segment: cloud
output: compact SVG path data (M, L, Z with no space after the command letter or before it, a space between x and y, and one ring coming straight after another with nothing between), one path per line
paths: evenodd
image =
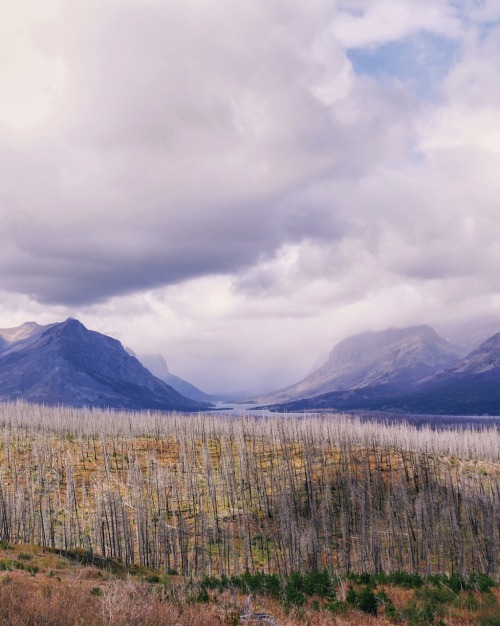
M124 338L120 328L128 328L128 344L136 337L130 322L150 328L139 332L144 346L159 344L150 338L161 329L165 312L154 297L140 307L127 294L206 275L234 272L272 254L286 239L297 240L328 227L329 216L324 207L308 209L307 218L289 198L298 185L307 185L327 170L340 167L350 133L331 114L322 99L336 91L331 85L337 67L315 39L321 14L292 10L283 3L260 3L258 10L237 8L221 1L215 14L192 3L156 4L119 3L70 5L60 22L40 26L36 42L48 58L64 59L66 73L65 92L59 96L59 108L45 112L47 123L16 134L12 127L2 132L2 252L0 258L3 289L24 294L22 311L43 319L43 308L30 299L49 304L54 315L65 305L90 325ZM169 315L170 324L185 341L183 318L193 317L193 302ZM338 62L345 74L346 56L337 49ZM196 333L197 353L204 338ZM350 88L343 82L340 100ZM201 301L206 294L193 289ZM15 315L12 323L24 321ZM217 303L223 297L217 289Z
M44 8L30 0L22 0L22 6L2 8L1 31L10 45L0 49L0 75L10 87L0 111L0 288L4 295L3 326L34 318L48 322L70 313L103 332L114 334L137 351L161 349L174 371L212 389L258 387L286 384L306 372L319 354L353 331L445 318L451 305L454 312L498 307L498 174L500 146L499 15L496 3L394 0L294 3L289 0L260 0L242 5L229 0L201 3L190 0L53 1Z
M424 31L430 32L448 37L458 36L462 30L459 13L455 3L444 0L422 0L417 4L407 0L379 0L375 2L368 0L358 0L354 2L346 0L340 2L341 11L333 26L333 30L339 41L347 48L361 48L385 44L401 40L410 35Z
M43 131L18 136L7 133L0 140L2 161L6 166L2 201L4 225L1 238L12 247L2 266L3 286L48 303L82 304L207 274L236 272L275 252L283 243L297 241L321 231L324 236L338 236L328 229L332 207L305 207L294 199L324 177L354 176L372 166L386 143L394 123L375 89L351 84L350 63L340 45L325 35L324 17L334 18L329 2L316 2L313 11L279 0L241 8L226 0L204 8L195 3L128 2L67 4L61 21L39 27L37 40L44 51L64 63L67 75L64 94ZM371 97L373 108L364 108Z

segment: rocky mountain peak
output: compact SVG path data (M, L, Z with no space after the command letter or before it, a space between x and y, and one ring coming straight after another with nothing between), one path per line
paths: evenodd
M347 338L336 345L323 365L300 382L271 396L271 400L298 399L332 392L380 386L399 388L409 387L421 379L456 363L462 355L460 348L454 346L438 335L430 326L422 325L404 328L393 328L381 331L369 331Z
M45 326L30 327L33 332L20 332L15 329L4 331L4 336L11 340L0 348L0 400L13 400L21 398L35 403L124 408L137 410L147 408L151 409L195 411L209 408L209 404L188 399L151 373L135 358L129 355L117 339L87 329L79 320L69 318L63 322Z

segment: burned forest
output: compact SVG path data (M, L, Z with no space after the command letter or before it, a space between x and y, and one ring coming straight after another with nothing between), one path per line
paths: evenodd
M499 544L500 540L500 433L497 427L433 430L404 423L381 424L361 421L351 416L257 417L204 414L192 415L54 408L19 403L0 405L1 450L0 515L0 539L9 543L35 544L43 547L80 551L94 559L115 558L128 567L135 564L191 577L234 575L259 572L284 574L326 570L333 576L344 576L354 572L415 572L422 575L483 573L497 578L500 572Z

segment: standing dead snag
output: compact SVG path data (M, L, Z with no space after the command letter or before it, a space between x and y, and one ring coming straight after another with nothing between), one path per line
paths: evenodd
M257 624L263 626L279 626L276 620L271 614L263 612L251 612L251 596L247 596L240 617L240 623L247 624Z

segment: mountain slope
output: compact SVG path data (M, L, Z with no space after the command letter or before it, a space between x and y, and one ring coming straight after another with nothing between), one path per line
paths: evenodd
M298 383L280 391L264 400L278 402L297 400L334 392L340 392L355 389L372 388L382 386L388 390L399 390L413 386L421 379L452 365L462 356L460 349L443 339L430 326L422 326L363 333L346 339L335 346L325 364Z
M480 346L447 370L439 373L421 382L414 393L403 396L396 401L397 405L413 412L419 411L454 414L481 414L500 415L500 332L483 342Z
M393 388L377 386L324 394L279 405L272 408L289 411L323 409L337 409L342 410L355 409L390 410L424 414L471 415L500 415L500 332L484 342L475 350L446 370L437 373L422 380L411 389L397 391Z
M51 326L53 325L42 326L34 322L27 322L17 327L8 329L0 329L0 356L11 352L20 350L23 346L27 345Z
M140 355L136 358L155 376L166 383L184 396L191 399L204 402L211 402L214 398L182 378L175 375L170 372L166 361L162 355L156 354L151 354L147 355Z
M118 340L87 329L77 320L69 319L64 322L47 326L30 325L0 332L0 400L14 400L20 398L37 403L134 409L150 409L196 411L208 408L208 403L199 403L184 397L162 381L155 377L135 358L128 355Z

